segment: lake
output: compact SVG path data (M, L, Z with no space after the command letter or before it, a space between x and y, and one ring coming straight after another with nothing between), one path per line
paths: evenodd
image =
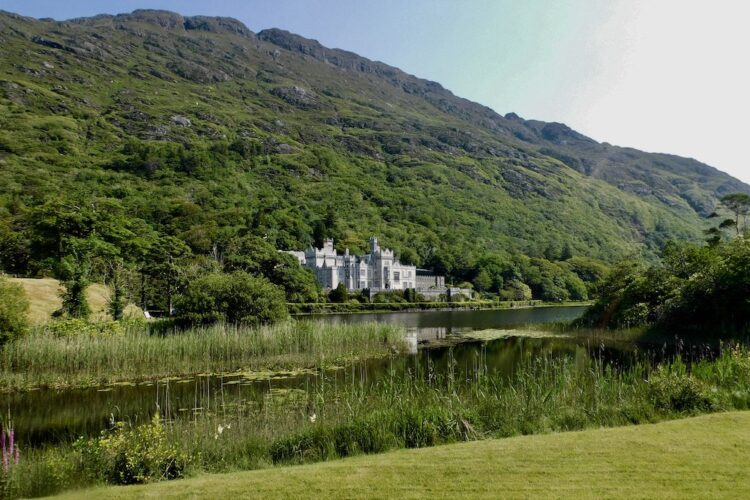
M476 330L518 327L531 324L561 322L567 322L579 318L585 310L586 306L553 306L549 307L532 307L513 309L487 310L456 310L377 313L311 315L307 317L332 324L346 323L351 324L377 322L397 325L405 327L409 333L415 333L420 340L437 339Z
M366 360L335 370L324 372L282 373L271 376L236 375L228 376L215 375L130 384L117 384L105 387L65 390L46 389L0 395L1 410L11 416L20 440L29 446L72 440L81 435L93 435L110 426L113 420L145 421L158 409L168 419L190 418L201 412L221 412L229 405L248 404L261 405L279 391L294 389L312 390L325 380L343 383L356 378L374 380L393 372L412 373L417 365L428 365L433 372L455 371L458 376L470 376L480 363L488 370L509 375L523 362L537 356L567 356L575 359L595 356L615 365L626 365L636 356L646 351L657 360L669 355L675 349L670 346L642 346L632 340L614 335L604 336L583 332L569 337L551 336L529 336L529 332L521 330L498 339L461 342L474 332L496 329L508 330L525 325L573 320L583 314L585 307L544 307L512 310L442 311L312 316L307 319L331 323L352 323L383 322L404 326L410 336L418 341L421 348L411 355L399 355L385 359Z

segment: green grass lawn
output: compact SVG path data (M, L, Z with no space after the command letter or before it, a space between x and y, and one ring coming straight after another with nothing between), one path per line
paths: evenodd
M647 425L490 440L400 451L300 466L291 466L228 474L204 475L186 480L131 487L109 487L68 493L69 498L266 498L397 497L401 498L468 497L504 498L513 497L674 498L699 497L750 498L750 412L730 412Z

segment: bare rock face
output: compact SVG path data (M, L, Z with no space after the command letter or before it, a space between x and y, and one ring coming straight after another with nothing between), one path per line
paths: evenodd
M224 71L217 69L212 69L198 65L189 61L181 60L175 60L167 63L168 68L178 75L186 79L197 83L206 84L228 81L230 78Z
M128 17L133 20L154 24L167 29L174 29L176 28L183 29L185 21L183 16L173 12L161 10L138 9L122 17Z
M70 19L66 22L102 27L108 27L117 26L121 28L128 24L137 23L147 23L168 30L193 30L217 33L225 32L255 39L255 34L241 22L235 19L226 17L192 16L186 17L171 11L147 9L140 9L129 13L114 15L101 15L85 18Z
M271 90L272 94L282 99L293 106L303 109L309 109L318 107L318 100L316 95L312 92L301 87L295 86L293 87L278 87Z
M241 22L235 19L226 17L191 16L184 19L184 28L187 30L197 30L217 33L222 32L227 32L237 34L248 37L254 37L254 33L250 30Z
M181 115L174 115L171 117L171 121L176 124L186 127L190 127L192 125L190 120L186 117Z
M50 48L59 49L65 49L65 47L60 43L56 41L40 36L33 36L32 41L36 43Z
M279 144L275 147L275 152L281 154L291 154L293 151L293 149L289 144L283 143Z
M593 143L594 141L571 129L565 124L555 122L551 122L545 124L541 129L541 136L546 140L558 144L581 143Z

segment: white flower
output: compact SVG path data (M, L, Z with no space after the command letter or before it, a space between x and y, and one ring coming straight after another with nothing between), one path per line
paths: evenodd
M315 413L313 413L309 418L310 422L313 423L316 421L316 417L317 418Z

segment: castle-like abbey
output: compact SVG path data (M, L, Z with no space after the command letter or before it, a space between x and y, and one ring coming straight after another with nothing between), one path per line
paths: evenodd
M418 287L417 278L417 270L415 266L403 264L396 259L392 250L379 247L377 237L371 237L370 242L370 253L362 256L351 255L347 248L342 256L334 249L334 243L332 239L325 240L323 247L319 249L312 246L303 252L289 252L297 257L302 265L306 266L314 272L320 285L324 288L333 289L342 283L350 290L369 289L373 291L396 290L402 290Z

